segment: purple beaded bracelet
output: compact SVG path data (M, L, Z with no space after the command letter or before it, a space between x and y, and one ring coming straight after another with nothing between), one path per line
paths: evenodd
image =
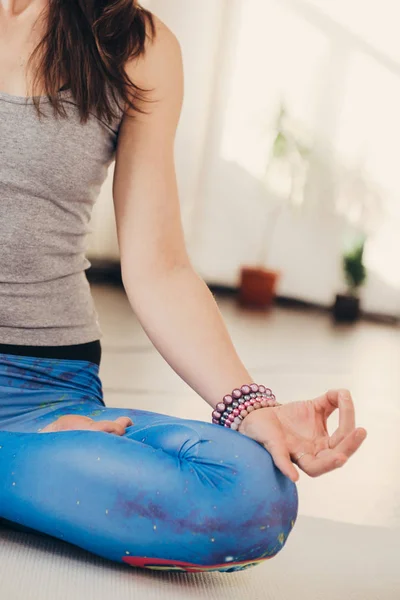
M271 390L262 385L253 384L244 385L239 389L234 389L230 395L226 395L221 402L216 405L216 409L212 413L212 422L218 425L237 430L245 417L251 412L260 408L280 406Z

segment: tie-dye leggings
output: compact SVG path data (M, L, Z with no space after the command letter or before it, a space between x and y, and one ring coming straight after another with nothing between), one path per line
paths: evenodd
M147 411L107 408L104 403L98 365L88 361L20 356L0 353L0 517L4 522L53 536L109 559L139 567L167 570L204 571L237 571L259 563L276 555L283 547L296 519L297 511L297 493L295 485L275 468L270 455L260 444L238 433L209 423L172 417ZM39 433L42 428L64 414L80 414L99 420L128 416L135 422L122 437L103 432L75 431Z

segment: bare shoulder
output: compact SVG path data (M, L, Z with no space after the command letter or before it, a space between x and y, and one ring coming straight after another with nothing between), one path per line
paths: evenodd
M155 31L153 36L149 25L147 29L148 36L146 43L145 53L141 57L130 60L126 65L126 71L128 75L133 81L139 85L154 87L167 81L172 78L173 80L180 77L182 73L182 55L180 43L176 36L168 26L159 18L152 13Z
M154 47L161 47L165 49L169 48L170 49L176 52L180 52L180 44L176 36L172 31L160 18L153 14L153 18L156 32L154 37L153 44Z

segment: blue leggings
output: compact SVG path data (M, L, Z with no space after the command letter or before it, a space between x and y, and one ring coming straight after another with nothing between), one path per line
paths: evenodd
M276 555L283 547L297 517L297 487L275 467L269 453L258 443L236 432L205 422L183 419L145 411L105 408L98 366L92 362L63 359L26 357L0 353L0 517L9 523L59 538L105 558L143 568L192 571L237 571L259 563ZM39 434L41 429L66 413L84 415L99 420L128 416L135 422L122 437L102 432L74 431Z

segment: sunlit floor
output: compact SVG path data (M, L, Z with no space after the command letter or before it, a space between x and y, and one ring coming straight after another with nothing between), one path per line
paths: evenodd
M235 600L245 596L251 600L395 600L400 599L400 576L398 566L400 551L400 483L398 464L400 460L400 330L392 326L361 323L353 327L335 328L326 314L277 307L269 314L243 312L231 298L220 298L219 305L239 354L255 380L269 385L283 402L315 397L330 388L347 387L352 391L356 405L358 424L367 428L369 435L360 452L341 470L314 480L303 474L299 483L300 511L298 522L283 551L273 560L242 573L196 575L139 573L103 561L59 542L44 542L35 537L0 531L0 590L8 590L4 600L37 600L79 598L102 600L111 595L122 600L218 599ZM96 284L92 288L104 335L102 339L103 354L100 372L106 403L111 406L140 408L194 419L209 420L210 407L180 379L155 349L143 331L121 289ZM18 570L18 579L9 575Z

